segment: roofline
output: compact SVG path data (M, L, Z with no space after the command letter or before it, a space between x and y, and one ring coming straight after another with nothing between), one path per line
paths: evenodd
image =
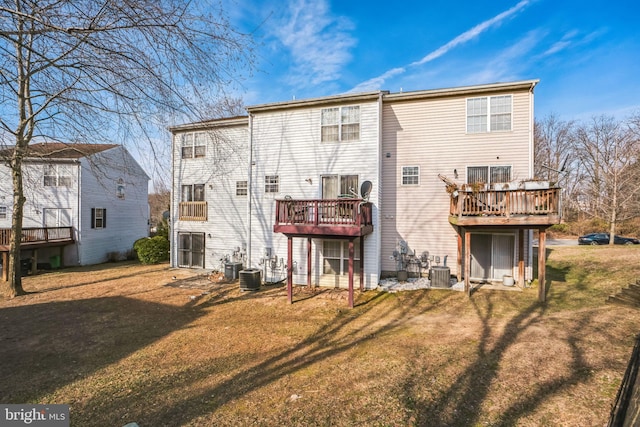
M173 133L175 132L193 130L208 129L212 127L228 127L244 125L248 125L248 116L239 116L235 117L225 118L206 120L200 122L183 124L169 127L168 130Z
M472 95L498 91L520 91L524 90L533 91L534 87L539 83L539 79L528 80L502 83L496 83L468 86L418 91L406 92L390 93L383 96L383 102L393 102L423 99L467 95Z
M271 111L294 108L301 108L305 107L326 105L340 103L345 103L377 100L381 94L384 95L390 93L387 91L372 91L374 92L351 93L322 97L271 103L255 105L246 107L246 109L249 113Z

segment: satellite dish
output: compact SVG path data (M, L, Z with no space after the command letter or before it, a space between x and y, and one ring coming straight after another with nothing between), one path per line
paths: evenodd
M364 200L368 200L370 193L372 189L372 182L367 180L362 183L360 190L361 196Z

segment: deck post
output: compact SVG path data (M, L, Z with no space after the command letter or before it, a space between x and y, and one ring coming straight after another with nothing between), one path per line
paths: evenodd
M288 253L287 266L287 290L288 300L291 305L293 301L292 282L292 272L293 268L292 255L293 251L292 250L292 236L287 236L288 238L287 249Z
M525 272L524 249L524 229L519 229L518 238L518 282L521 287L524 288L525 282Z
M360 239L360 291L363 292L364 290L364 237L363 235Z
M312 257L312 240L309 236L309 238L307 238L307 285L310 289L311 285L311 281L312 277L311 275Z
M540 227L539 232L539 238L538 261L538 298L540 302L545 302L546 296L546 279L545 275L546 263L546 229Z
M349 291L348 289L349 294L348 299L349 297L349 307L352 308L354 307L354 297L353 270L354 248L354 238L350 239L349 240Z
M463 248L462 250L463 241L461 232L458 229L457 238L457 280L459 283L462 279L462 268L463 262L462 258L463 254Z
M468 296L472 295L471 294L470 279L471 255L471 233L465 229L464 234L465 232L464 256L465 260L464 265L464 289Z

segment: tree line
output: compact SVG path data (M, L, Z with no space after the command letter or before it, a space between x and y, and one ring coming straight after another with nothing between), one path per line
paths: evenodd
M554 113L534 122L534 161L536 177L554 182L563 189L562 212L564 221L575 232L609 232L612 236L617 233L640 234L640 115L636 114L624 119L619 119L607 115L595 116L588 120L561 120Z

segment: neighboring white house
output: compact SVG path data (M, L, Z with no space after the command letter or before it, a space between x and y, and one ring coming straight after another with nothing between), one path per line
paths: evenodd
M400 93L380 91L249 106L247 116L172 127L173 149L172 265L218 269L226 255L267 274L274 266L294 283L345 287L350 270L364 288L376 288L380 278L413 268L415 274L425 274L429 266L447 267L452 275L478 281L500 281L508 275L520 283L532 278L531 234L534 229L543 231L558 220L558 188L544 193L527 193L520 185L533 175L533 90L538 80ZM363 183L367 190L364 199L360 198Z
M124 147L113 144L84 144L39 143L31 144L23 163L23 183L26 200L24 207L23 226L32 241L23 243L24 252L36 249L39 262L48 262L51 257L61 257L57 260L65 265L84 265L100 263L113 258L123 259L131 251L134 241L148 235L149 208L148 203L148 185L149 177ZM4 161L0 166L0 229L11 230L13 192L11 171ZM65 230L70 229L70 241L55 242L53 231L58 228ZM1 158L9 158L12 148L0 153ZM47 229L48 235L41 234Z

